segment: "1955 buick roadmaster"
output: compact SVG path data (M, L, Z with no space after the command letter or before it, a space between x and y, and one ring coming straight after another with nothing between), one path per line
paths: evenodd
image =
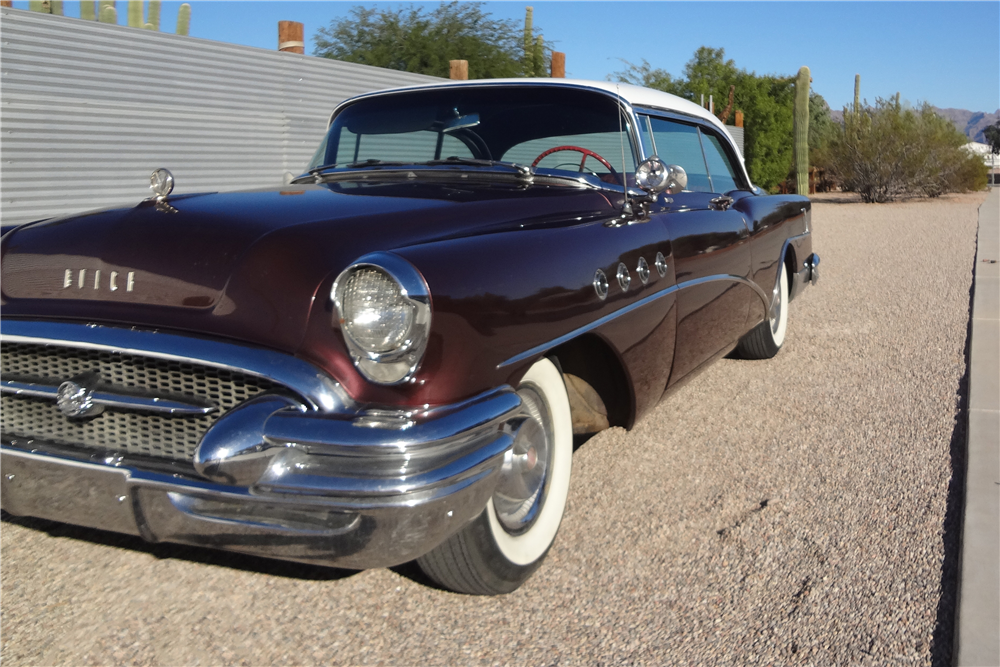
M29 223L2 236L2 507L8 512L136 535L148 540L195 544L289 560L352 568L388 567L415 559L432 579L455 591L491 595L515 590L539 566L557 535L569 490L574 438L612 426L630 427L681 382L724 354L772 358L785 340L789 302L817 278L818 258L812 251L809 199L799 196L769 196L751 184L740 154L724 126L705 109L674 96L629 85L554 80L452 82L362 95L340 104L306 173L285 186L237 193L172 194L173 178L164 168L152 173L153 196L133 206Z

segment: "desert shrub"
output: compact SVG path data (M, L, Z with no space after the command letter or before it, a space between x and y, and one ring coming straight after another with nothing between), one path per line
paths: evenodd
M824 157L829 168L847 190L858 192L865 202L886 202L905 195L923 195L935 197L947 192L966 191L983 188L986 183L986 167L978 157L960 149L968 140L949 121L937 115L927 103L917 109L903 107L896 98L889 100L877 99L874 106L863 106L857 109L845 109L843 123L835 128Z

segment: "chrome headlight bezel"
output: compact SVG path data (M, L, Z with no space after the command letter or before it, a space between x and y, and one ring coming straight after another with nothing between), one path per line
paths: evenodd
M336 311L336 317L347 348L355 365L365 378L378 384L393 385L410 380L418 369L427 345L431 323L431 302L429 289L423 277L412 264L396 255L385 252L375 252L360 258L339 274L332 286L331 295ZM344 293L350 278L361 269L373 269L382 273L397 284L401 296L412 309L413 316L409 327L396 347L390 350L376 352L365 348L351 333L352 324L346 321L344 313Z

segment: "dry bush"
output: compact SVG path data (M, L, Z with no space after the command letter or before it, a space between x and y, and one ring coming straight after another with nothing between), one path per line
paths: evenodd
M874 106L864 106L856 110L845 110L843 124L836 128L825 155L827 168L840 180L844 189L856 192L867 202L885 202L909 195L939 196L947 192L960 192L982 189L986 184L987 169L979 158L959 148L968 141L949 121L937 115L927 103L915 110L901 106L897 100L877 99Z

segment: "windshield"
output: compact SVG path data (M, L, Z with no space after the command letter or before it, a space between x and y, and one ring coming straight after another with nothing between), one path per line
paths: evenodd
M581 172L620 186L624 152L624 170L631 178L636 162L629 119L619 113L616 99L596 92L557 87L503 85L483 87L459 87L398 93L359 100L338 114L310 165L310 170L323 166L353 167L374 166L380 163L417 164L450 159L457 163L472 164L470 160L506 162L578 176Z

